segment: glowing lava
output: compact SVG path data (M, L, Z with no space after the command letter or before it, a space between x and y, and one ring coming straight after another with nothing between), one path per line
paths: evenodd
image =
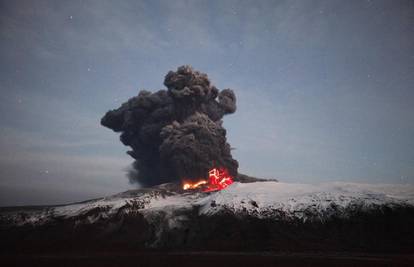
M195 189L202 185L207 184L207 181L205 180L201 180L201 181L194 183L192 183L188 182L183 184L183 189L186 190L191 189Z
M197 182L188 182L183 183L183 188L184 190L195 189L200 189L205 192L215 191L217 190L221 190L233 183L233 179L225 168L214 168L209 171L208 176L208 180L200 180Z

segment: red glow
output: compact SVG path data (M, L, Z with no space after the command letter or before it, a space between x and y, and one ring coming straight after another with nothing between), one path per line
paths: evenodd
M206 180L200 180L196 182L188 182L188 181L183 183L183 188L184 190L195 189L202 189L202 191L207 192L219 190L221 190L233 183L233 177L229 175L227 169L223 168L214 168L209 171L208 176L208 181Z

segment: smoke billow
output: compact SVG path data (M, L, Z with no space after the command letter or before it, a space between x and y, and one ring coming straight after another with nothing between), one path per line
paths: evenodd
M108 111L102 119L101 124L117 132L121 132L120 140L125 146L130 146L133 150L126 152L135 159L133 167L129 174L130 181L146 185L154 185L180 179L206 178L209 170L215 167L226 167L230 175L237 176L238 162L232 158L230 145L226 142L226 131L222 125L223 115L236 112L236 98L234 92L230 89L219 90L211 84L206 74L194 70L189 66L181 66L175 71L170 71L165 77L164 84L168 90L160 90L154 93L143 90L136 96L131 98L117 109Z

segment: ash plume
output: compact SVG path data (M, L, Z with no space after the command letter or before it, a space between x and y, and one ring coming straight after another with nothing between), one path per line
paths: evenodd
M135 160L129 173L130 181L146 186L154 185L181 179L206 178L209 170L215 167L226 167L231 175L237 176L238 162L232 158L230 145L226 142L226 131L222 125L222 116L236 112L236 97L232 89L219 90L211 84L206 74L193 70L191 66L181 66L175 71L171 71L165 76L164 83L168 90L160 90L154 93L143 90L116 109L107 112L101 120L102 125L120 133L120 140L124 145L129 146L133 150L126 152Z

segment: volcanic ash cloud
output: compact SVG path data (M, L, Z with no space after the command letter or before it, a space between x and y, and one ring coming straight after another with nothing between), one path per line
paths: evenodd
M116 109L107 112L101 120L102 125L120 133L121 142L132 149L128 154L135 159L128 177L131 181L147 186L184 179L195 179L206 178L212 168L226 168L231 176L237 176L238 162L232 158L230 146L226 140L226 131L222 125L222 116L236 112L236 97L232 89L225 89L220 91L212 85L206 74L192 69L190 66L181 66L175 71L171 71L165 76L164 83L168 90L160 90L154 93L143 90Z

